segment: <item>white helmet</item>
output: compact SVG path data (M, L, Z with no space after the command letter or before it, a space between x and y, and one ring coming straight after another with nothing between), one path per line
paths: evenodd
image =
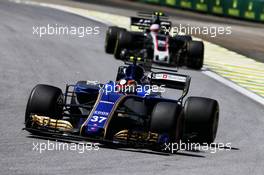
M160 28L160 25L158 24L152 24L150 27L150 31L155 32L159 32Z

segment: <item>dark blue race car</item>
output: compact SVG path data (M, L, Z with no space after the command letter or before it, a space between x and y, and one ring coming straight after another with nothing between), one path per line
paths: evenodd
M119 67L116 81L110 81L104 84L99 83L95 81L80 81L73 85L67 85L65 93L60 89L53 86L40 84L34 87L29 97L25 115L25 129L35 135L45 136L49 138L94 141L104 144L111 144L135 147L140 146L150 148L159 148L166 143L179 142L211 143L215 140L218 125L219 111L219 106L217 101L212 99L200 97L189 97L183 102L188 92L191 80L190 76L180 74L159 68L163 72L154 72L150 70L154 67L148 67L140 57L130 56L127 65ZM181 96L176 100L163 98L162 93L168 88L172 88L183 92Z

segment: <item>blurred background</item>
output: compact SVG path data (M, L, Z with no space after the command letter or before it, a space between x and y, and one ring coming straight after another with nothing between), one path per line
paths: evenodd
M177 8L195 11L204 13L209 14L222 16L227 17L231 17L240 19L260 22L264 22L264 0L139 0L140 2L156 4L164 6L169 6L173 8Z

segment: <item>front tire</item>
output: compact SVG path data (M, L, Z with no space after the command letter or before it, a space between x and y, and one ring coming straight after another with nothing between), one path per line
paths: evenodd
M63 95L62 90L56 87L48 85L39 84L35 86L31 92L27 105L25 115L25 123L26 127L30 127L32 124L30 117L31 114L35 114L39 115L48 116L55 119L59 119L62 117L63 107Z

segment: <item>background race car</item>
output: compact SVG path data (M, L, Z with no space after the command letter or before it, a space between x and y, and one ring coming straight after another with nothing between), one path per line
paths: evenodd
M165 14L160 12L156 12L152 13L139 13L139 17L131 17L131 31L127 31L126 29L114 26L110 26L106 32L105 45L105 49L106 53L113 54L117 60L123 58L119 55L124 51L129 50L140 50L145 49L147 53L149 59L152 59L154 63L170 66L186 66L193 69L201 69L203 65L204 57L204 46L203 42L199 41L193 41L191 36L187 35L174 35L170 33L172 27L170 22ZM138 31L133 31L136 29Z

